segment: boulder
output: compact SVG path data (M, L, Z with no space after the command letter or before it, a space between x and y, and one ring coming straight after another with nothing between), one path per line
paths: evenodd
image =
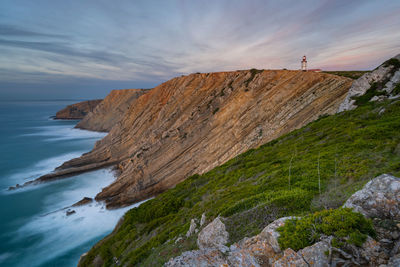
M89 197L84 197L83 199L79 201L72 205L73 207L85 205L93 202L93 199Z
M206 249L204 250L198 250L188 251L183 253L179 256L171 259L163 266L170 267L190 267L194 266L199 267L214 266L229 266L222 252L216 249Z
M284 225L286 220L295 218L297 217L293 217L289 216L290 217L285 217L278 219L271 223L266 227L263 230L260 234L261 236L265 238L267 242L274 250L277 253L281 252L281 249L278 242L278 239L280 235L276 230L280 227Z
M214 248L221 249L225 250L226 247L224 246L228 241L229 236L228 232L227 232L224 224L220 219L218 216L216 219L215 219L203 229L201 231L198 236L197 244L200 249Z
M69 216L76 213L76 211L74 210L70 210L69 208L66 212L66 216Z
M304 248L298 251L298 254L310 265L308 266L323 267L329 266L329 261L328 257L325 253L330 250L330 241L331 237L328 238L330 239L323 240L316 243L310 246Z
M194 219L192 219L190 225L189 229L186 234L186 236L187 238L191 236L194 232L195 233L197 225Z
M373 218L377 217L383 219L400 220L400 179L391 175L386 174L382 174L366 184L363 189L358 191L349 198L345 203L343 207L353 208L357 212L361 213L368 218Z
M293 250L289 248L284 251L284 255L278 260L273 263L272 266L273 267L304 267L308 267L308 265L300 255Z
M203 226L206 220L206 217L204 212L201 217L200 223L200 227Z

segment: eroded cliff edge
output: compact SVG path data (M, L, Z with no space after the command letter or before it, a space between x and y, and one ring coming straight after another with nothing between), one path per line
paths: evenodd
M112 90L108 96L97 106L75 126L75 128L103 132L109 132L115 124L116 124L122 119L123 115L127 110L132 103L139 97L149 91L144 89L123 89L121 90Z
M121 174L114 183L102 190L97 196L96 200L105 200L109 208L122 206L142 200L172 187L194 173L203 173L223 163L237 155L305 125L322 115L335 113L352 83L350 79L329 74L283 70L250 70L242 71L196 74L174 78L156 87L135 100L128 108L121 121L111 129L110 133L103 139L97 142L93 150L58 167L55 172L41 177L37 181L44 181L80 172L117 164Z
M99 100L92 100L84 101L77 103L76 103L69 105L56 113L55 119L74 120L82 119L84 117L89 113L93 111L102 101L102 99L97 99Z

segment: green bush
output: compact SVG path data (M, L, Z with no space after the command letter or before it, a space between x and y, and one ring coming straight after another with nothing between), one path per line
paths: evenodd
M287 221L284 226L278 228L277 230L280 234L278 241L282 249L291 248L297 251L298 250L311 245L319 241L321 235L334 236L335 240L334 246L341 243L339 242L347 242L361 247L368 235L375 236L375 233L371 221L365 218L362 214L354 212L348 208L340 208L342 209L320 211L310 215L308 215L300 219L292 219Z

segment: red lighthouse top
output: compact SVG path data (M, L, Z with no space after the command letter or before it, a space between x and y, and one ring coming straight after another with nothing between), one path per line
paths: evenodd
M302 61L303 62L307 62L306 57L304 54Z

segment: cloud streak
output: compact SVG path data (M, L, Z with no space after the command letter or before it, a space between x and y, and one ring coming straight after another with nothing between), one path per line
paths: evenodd
M328 1L307 0L299 2L286 0L278 1L240 1L236 0L204 1L119 1L118 5L105 0L97 0L62 2L39 0L33 4L27 0L15 1L5 0L0 3L0 89L4 92L9 87L28 87L31 82L63 88L83 80L131 82L132 87L142 86L151 87L162 81L175 76L188 73L253 68L287 68L298 69L300 56L307 53L311 67L331 69L372 69L383 60L399 53L400 41L400 2L395 0L369 1ZM110 89L99 86L99 94L103 94Z

